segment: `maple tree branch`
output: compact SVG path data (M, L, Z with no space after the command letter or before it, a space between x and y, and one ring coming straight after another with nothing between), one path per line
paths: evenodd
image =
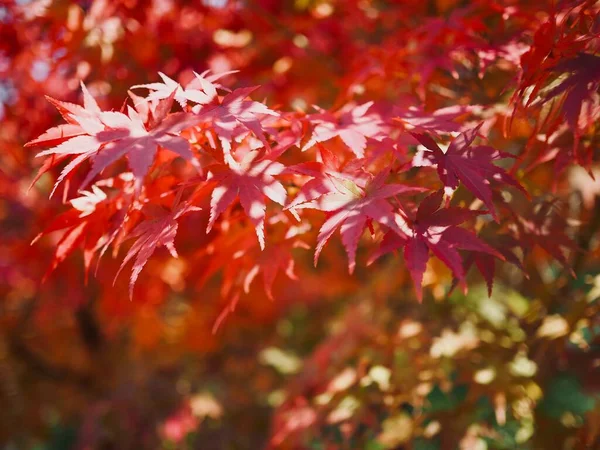
M85 346L90 353L96 353L101 350L104 344L104 336L95 311L95 303L93 299L87 303L80 307L75 313L75 317L78 327L80 335Z
M29 301L24 307L18 322L12 333L7 336L7 347L9 352L16 360L20 361L28 366L37 374L56 382L63 383L71 383L77 385L82 388L88 390L93 387L91 375L77 371L71 368L54 364L47 360L29 347L21 338L35 312L38 303L35 298Z
M55 382L64 383L73 383L84 389L88 390L93 387L92 381L92 377L88 374L78 372L68 367L53 364L46 360L27 346L18 336L13 334L8 340L8 346L11 353L19 360L26 364L38 374Z

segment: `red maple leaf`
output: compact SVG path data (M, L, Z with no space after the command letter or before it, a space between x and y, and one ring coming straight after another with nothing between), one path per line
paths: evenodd
M427 132L435 134L442 132L455 132L460 130L461 126L455 120L460 117L468 114L481 108L474 106L453 105L453 106L443 108L430 112L423 111L423 109L416 106L411 106L407 108L396 108L394 112L395 113L394 122L402 125L405 129L422 133Z
M572 276L576 277L575 273L569 266L567 258L563 249L568 249L572 251L577 249L577 245L572 239L567 236L566 232L569 228L566 220L556 213L557 201L544 201L532 207L528 215L515 218L521 245L527 251L531 251L535 246L539 246L564 266L569 268Z
M496 265L496 261L495 256L488 253L480 252L474 252L466 256L464 263L464 268L465 274L474 263L485 280L488 290L488 295L491 296L493 288ZM519 242L511 236L504 234L495 234L488 241L493 242L493 248L497 250L504 257L505 261L512 264L524 272L524 267L519 259L515 254L512 249L519 247Z
M25 144L26 147L43 145L48 146L58 144L72 137L87 133L79 122L78 118L88 118L86 119L98 118L101 111L96 101L91 95L82 81L80 84L82 90L84 106L57 100L46 95L46 99L55 106L63 118L67 123L49 129L37 138Z
M96 101L91 95L84 84L80 83L83 95L83 107L76 104L60 101L47 96L46 99L55 106L63 118L67 123L56 126L49 129L37 138L26 143L24 147L38 147L36 146L56 147L70 139L86 135L86 129L100 127L99 116L101 111ZM32 187L39 179L44 174L67 158L69 154L53 154L51 158L47 159L39 170L31 184ZM60 183L79 163L74 163L66 166L59 176L52 191L50 196L52 196ZM98 122L97 127L93 126L94 121ZM85 143L85 138L77 140ZM81 122L87 125L82 126Z
M186 202L178 203L177 199L171 212L167 212L161 209L158 214L154 213L152 218L141 223L134 229L128 237L131 238L138 238L129 250L120 267L115 277L115 281L121 271L128 262L135 257L135 259L129 285L129 293L131 299L133 296L133 290L136 281L142 269L150 257L159 246L165 246L173 257L177 258L178 255L174 246L174 240L177 234L178 224L177 220L185 214L195 211L199 211L201 209Z
M209 103L217 95L216 88L224 89L221 85L214 82L223 77L230 74L237 73L237 71L230 71L218 74L208 75L208 70L202 74L198 74L194 72L195 78L184 88L177 82L161 72L158 73L163 82L155 82L146 84L134 85L130 89L148 89L150 93L143 101L150 102L156 100L168 99L175 91L174 99L184 108L189 100L190 101L201 104Z
M303 182L300 189L294 198L285 208L295 214L295 208L304 203L317 199L326 194L337 191L337 184L345 182L353 183L363 188L370 179L370 174L363 169L363 160L354 159L349 164L343 165L335 155L320 144L318 145L321 162L313 161L297 164L286 169L286 173L291 173L303 177L311 177L308 181Z
M579 122L584 102L590 101L591 97L597 92L600 85L600 56L584 53L579 53L574 58L561 62L554 67L552 71L559 74L568 73L567 78L544 95L544 101L549 101L560 95L564 94L564 100L560 109L575 136L574 148L577 148L580 132L580 126Z
M303 151L309 149L317 143L324 142L337 136L339 136L342 140L358 158L364 157L364 153L367 143L367 138L380 139L384 138L385 125L380 115L374 112L368 113L374 102L370 102L357 106L350 103L334 113L327 112L315 106L319 113L308 117L309 122L315 126L308 141L302 148Z
M137 193L141 188L142 182L154 158L159 146L169 149L197 166L199 166L193 155L188 141L176 134L198 122L196 116L188 113L171 114L154 127L148 130L143 119L134 108L128 107L128 115L118 112L101 112L92 97L84 90L85 109L69 104L68 118L78 124L84 132L77 135L47 150L40 152L36 156L56 155L62 158L68 155L75 156L63 170L56 182L54 189L73 170L87 159L92 160L92 168L79 188L83 188L100 172L123 156L127 155L128 161L135 178ZM164 117L168 109L156 106L155 120ZM163 101L171 104L173 96ZM38 144L39 138L32 143ZM92 112L86 112L88 107ZM78 107L73 110L72 106Z
M280 174L286 169L281 163L259 156L260 152L256 151L249 151L239 163L232 157L229 165L216 165L208 174L207 179L217 184L212 193L211 202L210 217L207 228L207 233L211 230L216 220L222 212L238 198L246 214L254 226L261 249L265 247L264 226L266 211L265 196L283 206L286 200L287 192L281 183L273 177Z
M258 275L262 275L265 294L269 299L273 299L272 288L277 274L282 270L290 280L297 280L294 270L294 261L292 257L292 250L298 248L308 249L310 247L298 237L310 228L307 223L297 226L289 224L289 217L281 213L269 218L269 224L275 227L277 232L273 242L269 242L263 251L258 245L255 238L248 232L248 228L240 228L218 236L213 242L197 255L200 264L196 265L198 272L197 282L200 287L219 270L223 270L221 296L232 298L238 296L241 290L248 295L251 285Z
M212 99L210 103L197 105L192 110L197 114L198 122L206 124L216 133L222 146L225 160L228 164L232 162L231 150L233 138L241 138L250 130L268 150L270 146L264 135L264 128L261 122L263 115L280 116L263 104L247 99L250 94L260 87L258 86L236 89L219 101L216 91L209 83L205 83L201 86Z
M262 278L264 291L268 298L273 300L273 285L278 274L282 272L292 281L298 280L294 267L293 250L299 248L306 249L310 248L299 236L310 229L309 224L292 225L288 216L281 212L268 220L276 236L262 250L253 236L253 232L246 227L230 227L228 232L217 235L213 241L194 256L194 261L191 265L194 271L191 276L196 280L197 287L201 287L218 272L222 271L220 295L228 302L212 326L214 334L224 321L235 309L242 296L250 293L251 285L259 276ZM229 217L231 223L239 223L235 214Z
M356 252L359 239L368 223L375 221L403 236L403 232L398 223L399 215L395 212L393 207L386 199L393 196L422 192L427 189L399 184L384 184L389 172L385 170L372 179L370 183L362 187L349 180L340 181L330 178L331 184L335 189L320 196L316 199L297 205L296 208L311 208L331 213L319 231L314 258L315 266L323 247L339 227L343 244L349 257L349 272L352 273L355 267Z
M73 209L57 216L50 223L32 242L32 245L43 236L59 230L66 230L56 246L55 253L50 266L44 276L45 280L77 247L82 247L84 252L84 263L86 280L94 254L102 249L110 239L110 237L121 225L122 214L118 214L124 206L117 196L111 200L104 191L97 185L93 185L90 191L81 191L81 196L70 200ZM117 181L120 189L122 184ZM113 180L103 180L108 182Z
M486 253L504 261L504 256L466 229L457 226L483 213L482 212L456 207L441 208L444 192L440 190L426 198L419 206L412 224L404 223L402 227L402 234L388 232L384 238L378 251L370 258L370 262L382 255L404 247L404 259L414 283L418 299L422 301L422 281L430 251L448 267L459 281L464 285L464 269L458 249Z
M501 152L489 146L471 146L482 124L475 128L462 133L450 143L448 149L444 152L428 134L411 133L425 148L423 155L418 155L413 162L413 166L435 166L440 179L446 187L453 190L457 188L460 182L478 198L482 200L494 218L498 220L492 200L493 194L490 185L491 180L501 183L510 185L526 193L523 187L510 175L503 169L492 163L500 159L514 157L510 154Z

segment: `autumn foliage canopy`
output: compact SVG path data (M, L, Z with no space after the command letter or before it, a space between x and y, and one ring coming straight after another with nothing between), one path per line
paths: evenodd
M78 1L8 1L0 7L0 164L0 289L3 299L0 368L20 409L6 415L6 423L26 417L27 431L1 430L8 442L49 442L50 421L34 411L39 402L54 412L53 428L73 433L66 448L366 448L371 449L600 448L600 410L597 404L600 282L599 241L600 5L593 1L366 0ZM162 401L147 399L156 388Z

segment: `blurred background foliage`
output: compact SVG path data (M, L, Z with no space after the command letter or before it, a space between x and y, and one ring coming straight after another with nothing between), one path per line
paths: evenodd
M576 278L544 252L536 250L526 261L527 277L514 268L504 267L490 298L482 280L475 278L467 295L452 289L452 277L442 265L432 260L424 277L430 291L419 305L405 270L392 256L348 276L340 244L333 244L316 272L305 253L300 255L300 283L277 279L274 302L254 291L215 335L210 330L223 305L216 280L199 291L187 277L189 265L162 253L149 261L133 302L127 299L125 278L110 287L119 261L105 258L97 274L85 284L81 254L68 258L43 285L39 283L49 264L57 237L29 246L32 239L61 208L60 200L46 200L53 179L46 175L26 194L38 164L22 144L57 122L56 114L43 95L71 101L78 100L79 80L83 80L105 108L120 108L129 86L154 80L158 71L187 80L193 71L241 69L234 79L238 85L260 84L269 103L304 110L314 103L328 108L347 96L390 99L415 96L434 109L452 103L486 105L504 113L495 101L516 72L506 62L492 63L477 77L477 58L460 46L475 35L489 42L522 33L530 37L554 2L426 0L389 1L277 0L151 0L7 0L0 5L0 400L0 444L3 449L332 449L484 450L489 449L600 449L600 333L599 184L573 169L557 178L553 166L541 164L527 176L536 195L545 195L553 186L570 220L565 229L581 249L569 255ZM495 145L505 148L524 145L534 128L529 120L517 115L511 140L496 132ZM190 232L177 247L183 250L200 244ZM194 228L186 218L180 226Z

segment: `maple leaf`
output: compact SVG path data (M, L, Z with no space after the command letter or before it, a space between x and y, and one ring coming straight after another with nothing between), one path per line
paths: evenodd
M141 99L138 103L142 101L149 102L156 100L168 99L174 92L174 99L180 104L182 108L186 106L187 101L203 104L208 103L216 96L216 88L222 88L221 84L213 83L223 77L230 74L237 73L237 71L231 71L207 76L208 70L202 74L198 74L194 72L196 79L192 80L184 89L180 84L163 73L158 71L158 73L163 82L157 82L132 86L131 89L147 89L151 92L145 99ZM205 91L203 93L200 89Z
M395 108L395 116L393 120L397 123L401 124L405 129L421 133L427 132L436 134L442 132L446 133L459 131L461 127L455 120L460 117L472 112L478 111L481 107L473 106L454 105L433 111L430 113L423 111L423 109L415 106L411 106L403 109L399 108Z
M510 101L514 104L511 122L516 113L519 99L527 107L540 102L539 95L549 80L558 72L577 72L557 87L554 93L550 92L542 96L542 103L571 88L575 83L579 88L569 94L570 100L566 102L567 110L566 116L572 121L579 100L585 95L583 91L587 89L587 83L579 83L587 78L589 82L597 76L597 63L592 55L586 55L584 51L589 41L595 38L592 33L587 34L571 33L579 27L569 21L558 19L555 12L535 31L532 43L528 50L521 55L517 87ZM591 65L589 72L585 62ZM572 127L576 133L578 127Z
M127 91L134 104L134 108L138 115L140 120L143 122L146 129L152 129L159 125L167 116L170 112L176 96L177 91L172 91L170 95L162 99L149 101L145 98L138 96L130 90Z
M486 253L504 261L505 257L468 230L457 226L483 213L482 212L456 207L441 208L444 192L440 190L432 194L423 200L419 206L411 226L407 223L401 224L403 234L388 232L385 236L378 251L370 258L370 262L387 253L404 248L404 259L414 284L419 301L422 301L422 282L430 251L448 267L456 278L464 285L464 269L458 249Z
M145 84L133 85L130 89L148 89L151 93L142 101L150 102L154 100L159 100L168 98L175 92L174 99L183 107L186 105L187 99L181 85L177 82L161 72L158 73L163 82L156 82Z
M92 168L79 188L84 188L94 177L111 164L126 154L135 179L136 190L139 194L143 180L153 160L159 146L163 147L176 153L198 167L187 140L175 134L197 123L196 115L186 113L178 113L168 116L152 129L147 130L141 117L133 108L128 107L128 115L118 112L103 112L96 109L97 105L90 95L88 101L93 113L87 114L79 106L75 111L77 115L69 113L69 120L74 120L85 132L69 139L50 149L40 152L36 156L56 155L62 158L68 155L76 156L63 170L56 182L53 192L61 181L74 169L86 160L91 158ZM164 110L161 115L167 114Z
M349 104L333 114L325 111L315 106L319 113L308 117L309 122L315 126L308 141L302 148L302 151L309 149L317 143L324 142L337 136L339 136L342 140L358 158L364 157L364 153L367 143L367 138L372 138L378 140L383 138L385 130L384 123L380 115L374 112L367 114L374 102L370 102L357 106Z
M498 64L501 59L509 63L514 67L519 67L520 63L520 58L529 50L529 46L523 42L511 41L500 46L492 45L485 45L479 46L473 51L477 56L479 67L478 76L481 80L489 66Z
M482 124L475 128L462 133L452 141L445 153L428 134L411 133L425 148L422 154L415 158L413 162L414 167L432 166L436 167L440 179L446 187L453 190L457 188L460 180L466 188L484 203L494 218L498 220L492 200L492 190L490 186L490 180L510 185L526 193L523 187L509 174L503 169L492 163L500 159L513 157L513 155L501 152L489 146L471 146Z
M111 229L118 225L119 220L115 218L116 214L121 207L116 199L110 200L105 192L95 184L90 191L82 191L81 196L70 200L72 209L54 218L42 232L38 234L31 243L32 245L43 236L53 232L66 229L66 231L56 245L56 249L50 266L43 277L44 281L77 247L82 247L84 252L84 262L86 281L94 254L99 250L107 239L106 235Z
M226 163L234 163L231 152L233 138L241 136L240 131L253 133L263 144L269 150L270 146L264 135L264 129L261 123L261 116L267 115L274 116L280 115L261 103L245 99L254 91L260 87L258 86L236 89L219 101L215 90L214 94L205 84L205 90L209 89L207 93L212 99L210 103L197 105L192 109L197 115L198 121L209 125L217 135L222 146Z
M370 179L370 175L362 167L362 160L354 160L343 168L340 161L335 155L320 144L318 144L319 152L322 162L311 161L294 165L287 168L285 172L306 177L310 177L311 179L302 183L300 189L292 201L284 207L295 215L295 209L300 205L309 201L317 199L326 194L337 191L337 185L341 182L351 182L363 188Z
M67 123L56 126L49 129L41 135L25 144L24 147L33 147L44 146L48 147L57 146L70 139L86 135L86 129L102 127L99 118L101 111L97 103L82 81L80 83L83 95L83 107L76 104L60 101L47 96L46 99L55 106L63 118ZM46 160L31 183L30 187L34 185L42 175L58 164L65 160L68 155L64 154L55 154L51 159ZM68 165L64 168L59 177L50 196L52 196L56 188L75 166ZM82 127L81 121L88 125ZM79 139L79 141L84 141L84 139Z
M302 124L297 118L296 114L292 113L283 113L277 117L273 116L265 117L263 125L269 135L276 136L276 142L269 151L267 147L267 152L271 158L275 159L294 146L300 146L304 132Z
M68 139L85 133L84 129L77 123L68 123L56 126L49 129L41 135L25 144L25 147L42 146L40 145L50 146L58 144Z
M222 212L238 198L242 207L255 229L261 249L265 247L264 226L266 207L264 196L283 206L286 200L286 191L282 184L273 177L281 174L285 168L281 163L265 158L259 158L259 151L249 151L239 163L232 158L230 164L217 166L209 173L207 179L217 184L211 195L211 202L210 217L206 232L210 232L216 220Z
M227 92L231 92L231 90L215 82L218 80L228 75L238 73L238 70L233 70L211 75L207 75L211 72L208 70L200 74L193 71L195 78L190 81L186 87L186 97L191 101L200 104L204 104L209 103L217 97L217 88Z
M556 214L556 201L545 201L534 205L527 215L523 216L517 217L516 223L519 233L521 246L526 250L530 251L533 247L538 246L544 250L565 267L569 269L572 276L576 279L576 274L569 266L567 258L563 249L576 250L577 246L575 242L567 236L566 231L569 227L565 219Z
M145 176L154 159L159 146L174 152L198 168L198 163L193 155L189 144L187 140L177 135L182 130L188 128L196 123L196 119L193 115L185 113L178 113L170 115L154 128L147 130L138 114L130 107L127 116L120 113L112 113L102 116L104 124L110 128L112 133L120 133L120 137L111 136L111 140L96 154L92 158L92 168L83 183L84 187L92 178L121 157L127 154L129 165L135 178L136 188L138 193Z
M264 289L267 296L270 300L274 299L272 289L277 274L281 271L291 280L296 281L298 280L295 270L295 264L292 255L292 250L298 248L307 250L311 247L296 236L310 227L296 227L290 226L287 233L278 242L272 243L265 248L257 257L253 258L253 264L244 278L244 291L248 294L250 285L259 273L262 274ZM271 225L276 221L288 225L286 216L280 214L280 217L273 217L270 221Z
M374 178L368 185L363 188L350 181L339 181L331 180L335 190L319 196L319 198L297 205L296 208L312 208L331 213L319 231L314 258L315 266L323 247L339 227L343 244L348 255L350 273L354 272L358 241L368 223L375 221L391 229L396 233L404 235L397 221L399 217L394 211L393 207L386 199L393 196L422 192L427 189L399 184L384 184L389 171L383 171Z
M200 211L201 208L193 206L185 201L175 205L170 212L162 211L154 217L139 224L131 233L129 237L137 239L128 252L115 276L115 281L120 273L127 263L135 257L129 285L129 292L130 300L133 296L133 291L137 278L148 260L157 248L161 246L165 246L174 258L178 257L174 244L174 240L177 234L178 226L178 219L189 212Z
M274 299L272 288L277 276L281 271L290 280L294 281L298 280L295 270L292 252L296 248L309 249L309 247L299 236L310 229L309 224L292 225L287 215L280 213L269 219L269 224L274 227L273 240L263 249L258 245L253 230L242 226L229 229L227 233L218 234L213 241L194 256L199 262L190 264L194 271L192 275L198 287L204 286L206 282L218 272L222 270L220 295L228 301L213 325L214 334L225 320L235 309L243 294L248 295L252 284L260 275L262 279L264 292L270 300ZM229 218L231 223L239 223L235 216Z
M495 256L488 253L480 252L473 252L466 256L464 263L464 270L466 274L470 267L474 264L485 280L488 290L488 296L491 296L493 288L496 265L496 260ZM519 247L519 242L511 236L504 234L494 234L491 238L486 240L492 242L495 249L504 257L505 261L511 263L522 271L524 271L524 267L519 259L511 249Z
M557 86L553 88L544 95L544 102L549 101L562 94L566 95L560 109L574 133L576 137L574 145L576 149L580 132L579 120L581 115L583 104L588 101L597 92L600 85L600 56L584 53L579 53L574 58L561 62L554 67L552 71L560 74L565 73L569 74L566 79Z
M208 265L198 265L198 285L202 286L207 280L220 270L223 270L221 294L224 297L235 298L242 291L247 295L250 291L250 286L260 274L263 280L264 291L269 299L273 300L272 288L277 275L281 270L290 280L297 281L297 277L294 270L294 261L292 255L292 250L298 248L306 249L310 247L298 237L311 227L307 224L298 226L290 225L288 216L281 213L269 218L269 224L276 228L274 242L270 242L263 251L259 246L252 231L244 227L220 235L203 251L199 253L198 257Z

